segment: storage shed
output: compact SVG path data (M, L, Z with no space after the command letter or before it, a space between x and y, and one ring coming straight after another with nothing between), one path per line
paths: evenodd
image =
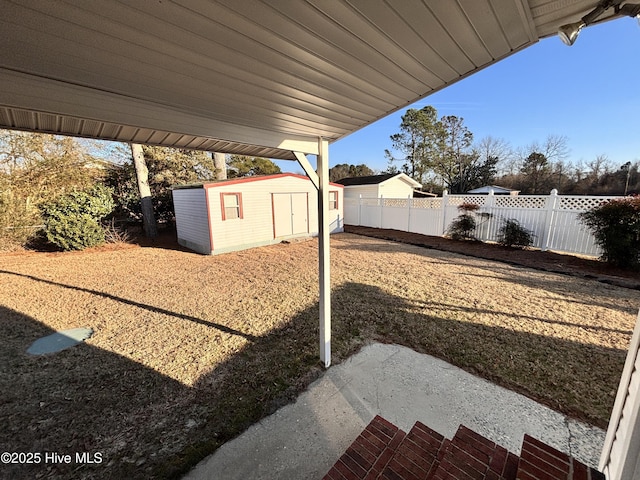
M317 205L317 190L309 178L299 175L286 173L277 175L243 178L192 185L173 187L173 196L178 242L182 246L203 254L217 254L271 244L298 237L313 236L318 234ZM343 186L331 183L329 193L330 233L343 232Z
M510 195L514 196L518 195L521 191L494 185L489 185L470 190L466 193L471 194L489 194L492 190L495 195Z
M346 198L378 198L382 197L387 198L412 198L414 189L421 188L421 184L404 173L388 174L358 177L350 177L339 180L338 183L344 186L344 194Z

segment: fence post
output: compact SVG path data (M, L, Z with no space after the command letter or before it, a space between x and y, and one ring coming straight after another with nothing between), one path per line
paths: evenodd
M379 201L380 215L380 227L378 227L382 229L384 228L383 224L384 204L384 199L382 195L379 198L378 203Z
M482 234L480 239L483 241L487 241L491 240L491 234L493 223L494 216L493 211L495 204L495 193L493 188L490 188L487 197L484 207L484 213L487 213L488 215L485 222L485 226L481 230Z
M544 251L548 250L551 242L552 234L552 230L554 218L554 210L555 210L558 197L558 189L552 189L547 200L545 222L544 226L545 230L544 231L545 233L541 247L541 250Z
M358 226L361 226L362 222L361 219L362 201L362 194L359 194L358 199Z
M411 216L412 200L412 196L410 195L409 194L407 198L408 206L408 215L407 232L411 232Z
M448 192L445 188L443 191L442 210L442 217L443 221L442 226L442 230L441 237L442 235L443 237L446 232L447 219L446 216L448 201Z

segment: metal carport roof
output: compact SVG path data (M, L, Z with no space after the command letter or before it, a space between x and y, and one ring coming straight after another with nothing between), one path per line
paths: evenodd
M0 0L0 127L60 133L98 138L295 160L291 150L317 154L317 137L333 142L456 81L554 33L561 24L579 19L595 5L594 0L249 0L99 0Z

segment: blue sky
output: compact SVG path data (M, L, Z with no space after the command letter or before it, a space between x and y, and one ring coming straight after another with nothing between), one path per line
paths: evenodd
M543 142L549 134L567 136L570 152L568 162L590 161L600 154L606 154L615 166L640 160L640 27L635 19L624 18L585 28L572 48L565 46L555 35L414 104L409 108L421 108L426 105L433 105L440 115L461 116L477 141L488 135L506 140L514 148L527 146L535 141ZM330 166L343 163L365 164L374 169L383 170L388 166L383 152L391 147L390 135L398 132L403 109L330 145ZM296 171L301 170L296 164L284 165L280 168Z

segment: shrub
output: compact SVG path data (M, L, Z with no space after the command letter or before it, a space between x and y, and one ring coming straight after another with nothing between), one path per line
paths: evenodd
M59 197L55 201L44 204L42 210L45 226L45 232L48 241L65 250L79 250L104 243L105 239L105 232L100 222L113 211L114 203L111 190L101 185L96 185L91 190L75 192Z
M518 247L523 248L532 245L534 236L532 232L523 227L518 220L512 219L505 219L498 233L498 244L509 247Z
M105 238L106 243L118 244L126 244L131 242L132 237L126 229L121 226L116 225L115 221L112 217L111 221L106 224L104 228Z
M479 214L475 212L480 208L478 205L470 203L463 203L457 207L458 211L463 212L463 213L454 219L449 226L446 233L454 240L476 240L474 234L477 226L476 215L483 217L489 214Z
M602 251L601 259L612 265L640 270L640 196L631 197L604 202L598 206L586 212L580 213L580 220L590 229Z

